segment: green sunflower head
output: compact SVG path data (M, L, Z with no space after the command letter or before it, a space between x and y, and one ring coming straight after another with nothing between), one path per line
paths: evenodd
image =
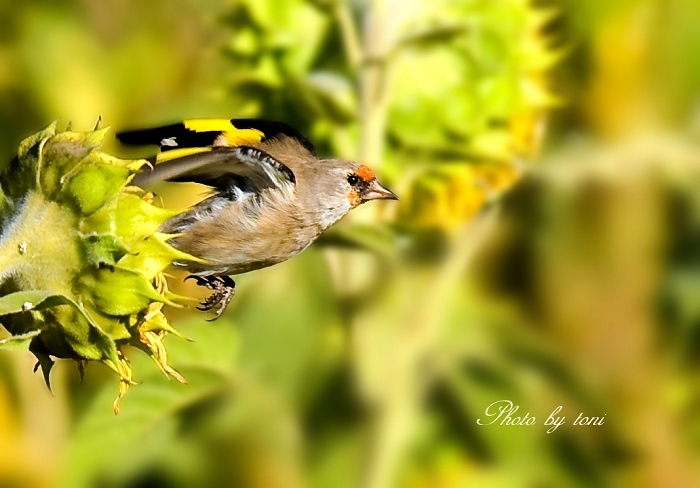
M99 361L120 375L120 393L114 409L131 382L131 370L122 351L125 345L133 345L147 352L164 372L183 382L182 376L169 367L162 341L165 334L174 331L161 311L163 304L175 305L179 298L168 291L162 272L175 261L196 260L168 245L169 236L158 232L162 224L180 212L153 206L151 195L129 184L136 171L148 162L123 160L100 151L107 129L84 132L56 132L56 123L21 142L17 156L0 175L0 323L13 335L1 343L3 348L29 350L36 356L48 385L53 358L75 359L81 372L87 361Z

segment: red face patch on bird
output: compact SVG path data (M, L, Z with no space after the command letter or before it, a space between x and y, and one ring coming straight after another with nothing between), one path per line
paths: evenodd
M376 176L373 170L368 167L364 165L360 165L356 172L357 176L358 176L365 182L371 182Z

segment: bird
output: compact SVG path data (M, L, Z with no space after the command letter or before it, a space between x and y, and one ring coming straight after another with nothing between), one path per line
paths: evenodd
M116 137L122 144L130 146L159 146L160 151L147 160L151 163L136 175L130 184L146 189L162 181L199 183L209 188L204 198L180 214L166 221L159 230L173 236L169 243L199 260L173 263L190 273L186 279L194 279L198 285L208 288L212 292L197 308L203 311L213 311L215 321L225 311L235 292L235 283L231 276L271 266L293 257L308 247L327 229L359 205L372 200L398 200L397 195L379 183L373 170L366 165L338 158L319 159L314 146L300 131L283 122L263 119L236 118L232 119L193 119L160 127L119 132Z

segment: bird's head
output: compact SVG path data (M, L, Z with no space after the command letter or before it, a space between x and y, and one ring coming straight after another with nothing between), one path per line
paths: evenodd
M362 204L371 200L398 200L397 196L379 183L374 172L369 167L350 161L338 159L327 159L319 161L317 168L322 169L315 176L316 180L312 183L318 188L319 202L319 208L326 214L324 220L329 225L343 217L346 213Z
M397 196L379 183L373 170L366 166L355 163L350 163L350 168L345 172L344 177L347 198L353 209L361 204L371 200L387 199L388 200L398 200Z

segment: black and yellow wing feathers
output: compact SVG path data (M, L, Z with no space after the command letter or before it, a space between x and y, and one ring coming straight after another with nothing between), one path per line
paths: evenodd
M247 146L217 148L206 152L193 154L157 164L142 171L132 180L132 184L144 188L148 188L162 181L187 182L200 183L217 189L226 191L233 187L244 188L248 191L258 192L267 188L276 189L293 188L296 182L295 175L287 166L264 151Z
M255 144L282 135L295 139L314 155L315 149L312 143L300 132L287 124L281 122L262 119L190 119L179 123L148 129L119 132L116 137L122 144L135 146L146 145L158 145L162 152L155 157L157 163L191 155L210 151L217 147L236 147Z

